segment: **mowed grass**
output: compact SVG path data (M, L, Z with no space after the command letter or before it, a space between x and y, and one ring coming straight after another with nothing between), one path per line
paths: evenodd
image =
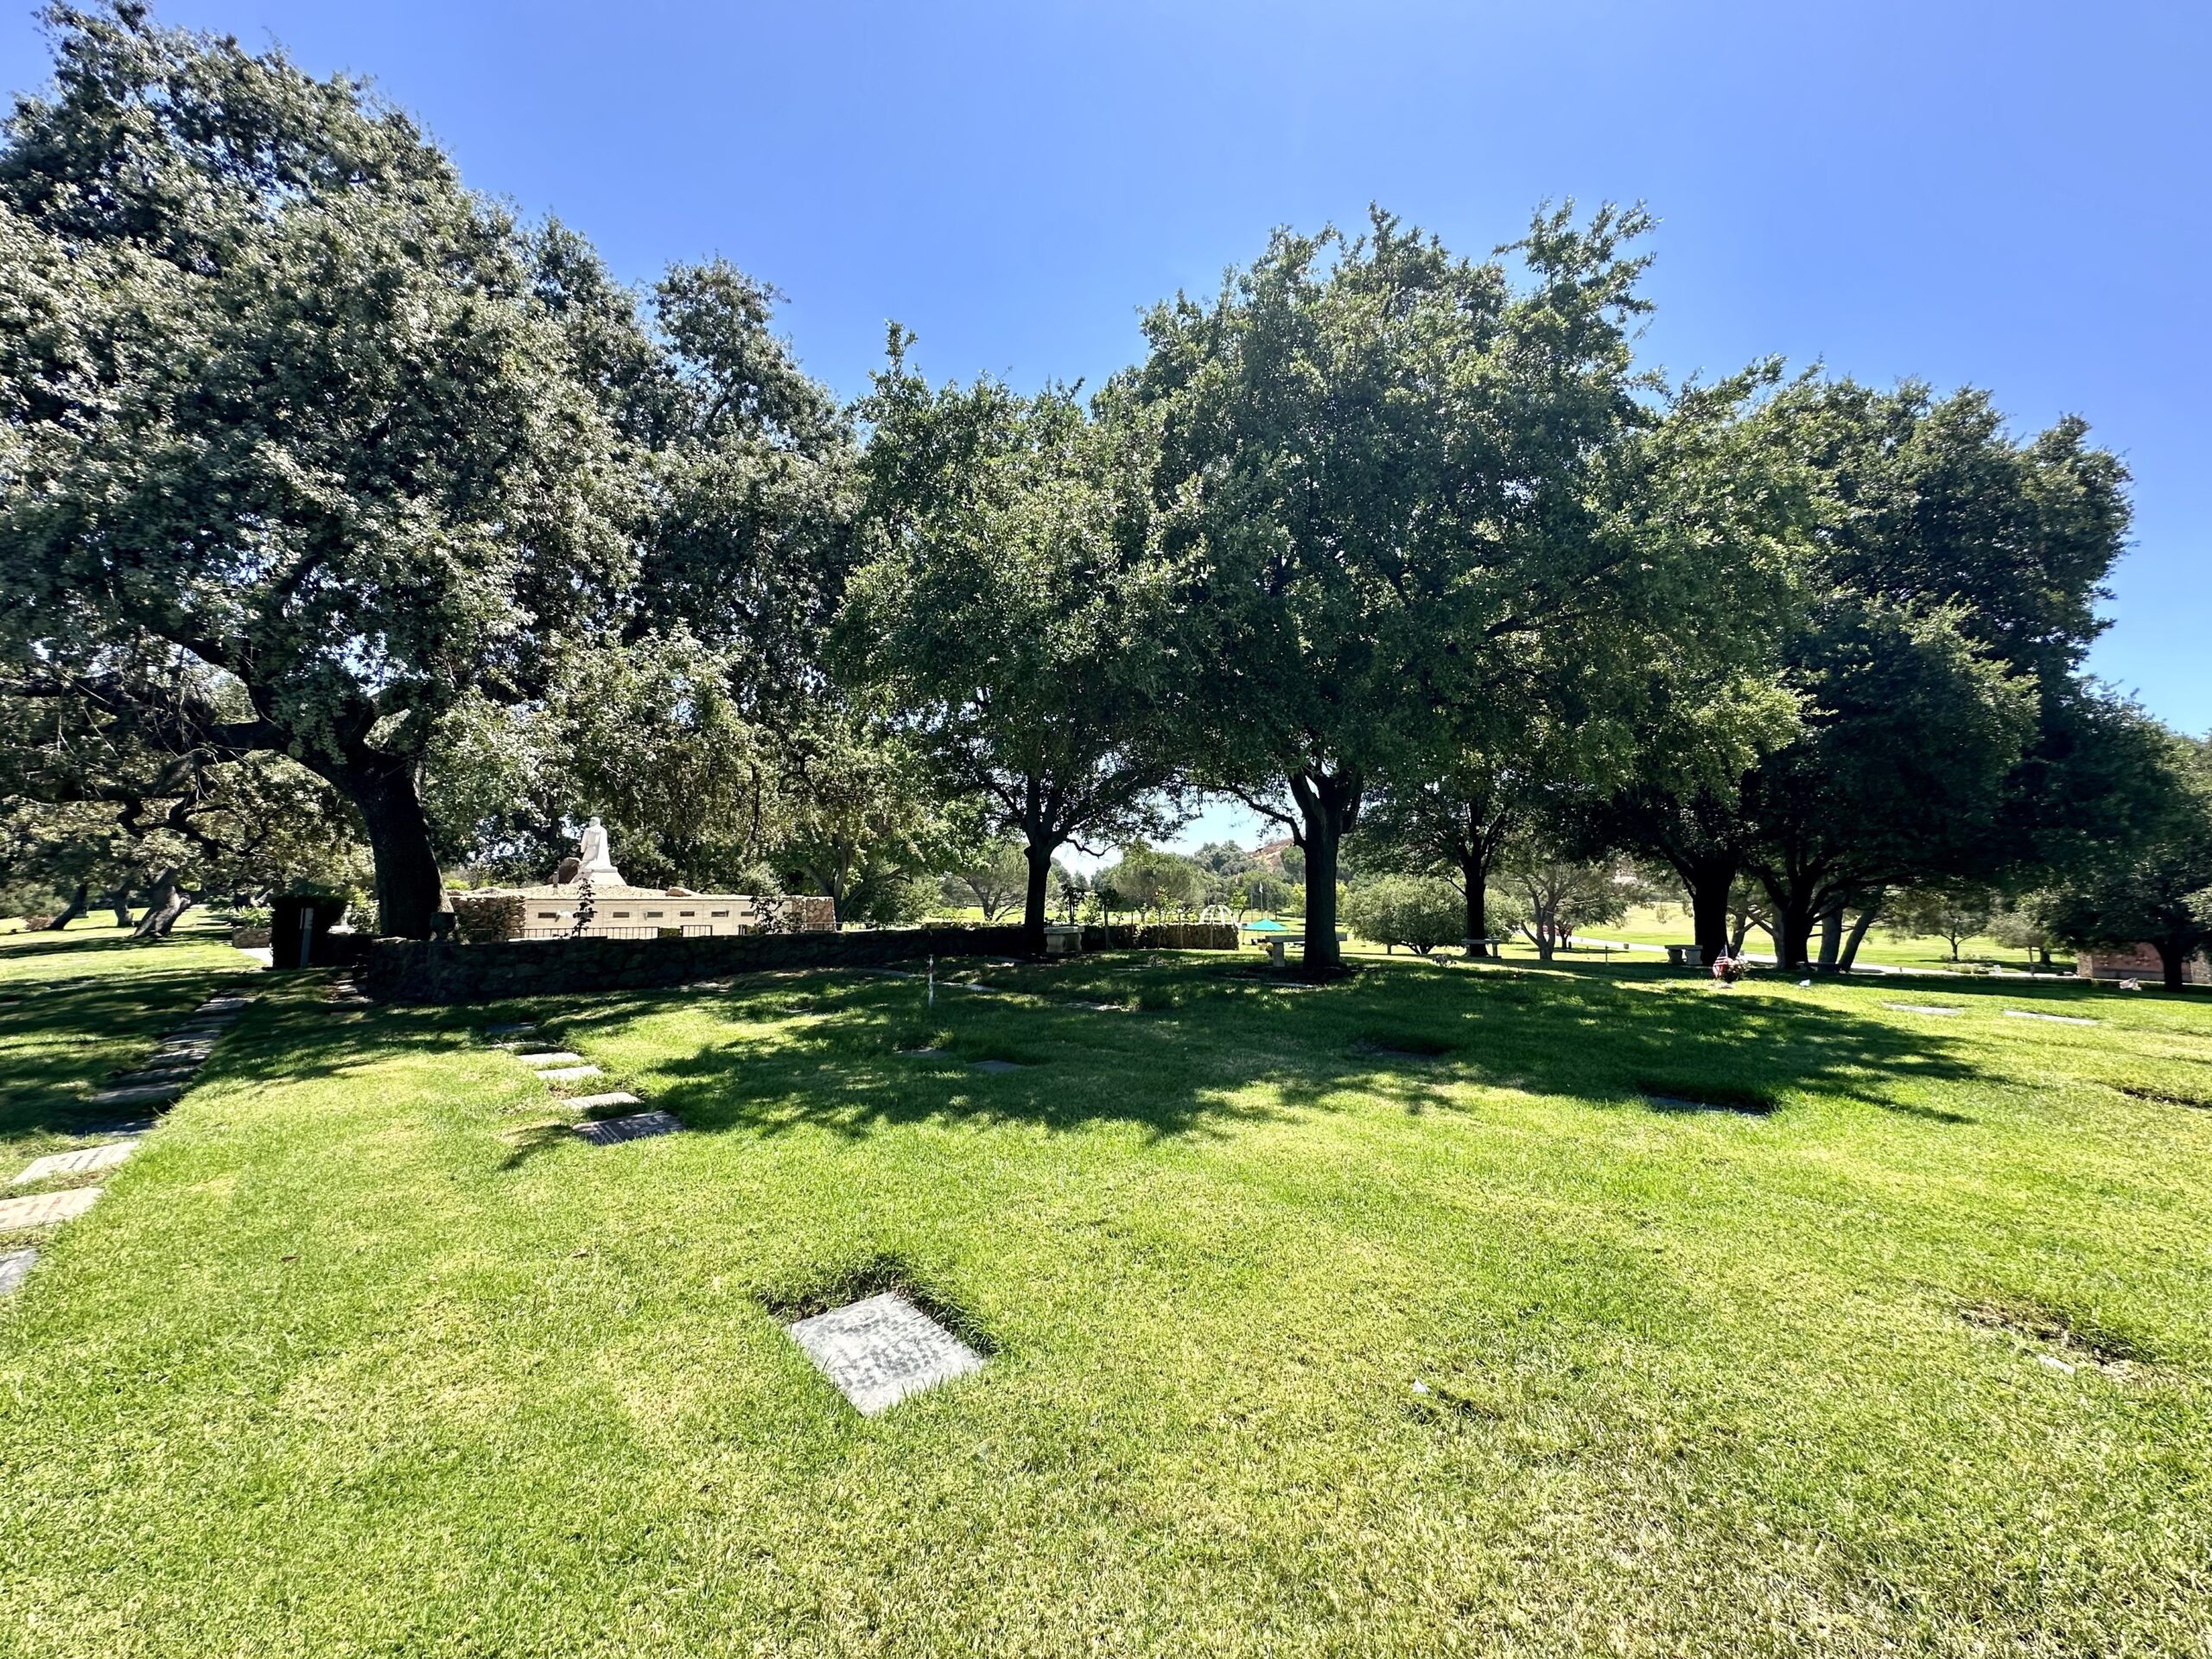
M45 1655L989 1653L2201 1653L2212 1643L2212 1001L1969 982L1711 984L1657 969L1372 963L1349 982L1309 990L1223 957L1127 953L1060 966L963 969L1014 995L825 973L497 1010L331 1010L315 977L274 976L199 1084L0 1312L0 1650ZM772 1313L889 1272L950 1310L992 1351L982 1373L862 1421L808 1367ZM528 1015L625 1085L684 1118L685 1135L593 1149L527 1069L476 1034L485 1020ZM2096 1019L2082 1027L2006 1017L2006 1007Z
M245 986L258 967L228 944L226 933L189 918L177 934L159 944L134 942L124 928L79 924L61 933L0 932L0 1198L30 1189L6 1187L21 1160L98 1141L84 1132L101 1123L137 1115L126 1109L93 1107L86 1097L111 1075L142 1063L162 1035L182 1023L211 990Z

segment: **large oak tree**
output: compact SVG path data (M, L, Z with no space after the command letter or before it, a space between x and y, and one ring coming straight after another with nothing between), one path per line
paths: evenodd
M1307 864L1306 970L1325 976L1339 966L1335 909L1340 843L1356 829L1370 782L1387 770L1419 785L1449 773L1457 754L1509 756L1537 709L1576 729L1656 673L1688 681L1733 674L1742 627L1762 613L1761 540L1714 533L1695 494L1655 488L1685 442L1713 425L1709 408L1677 426L1659 389L1630 359L1643 215L1603 211L1579 225L1567 211L1540 217L1517 248L1529 277L1517 288L1502 261L1465 261L1378 212L1363 236L1282 234L1210 302L1181 297L1147 317L1151 352L1132 385L1164 418L1157 495L1170 551L1190 559L1194 671L1185 731L1197 774L1288 825Z
M52 95L18 101L0 156L0 468L10 655L35 676L120 689L129 665L154 660L200 666L243 694L243 709L186 704L165 712L178 747L289 754L340 789L360 812L374 855L382 931L423 934L442 897L416 776L435 721L464 694L524 696L547 639L607 593L624 569L619 444L562 318L560 270L502 213L471 193L410 122L351 80L310 79L277 54L249 54L232 41L154 27L139 5L49 12L58 55Z

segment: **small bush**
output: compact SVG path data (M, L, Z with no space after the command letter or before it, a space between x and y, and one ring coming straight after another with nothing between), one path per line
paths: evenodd
M1440 947L1459 944L1465 933L1465 904L1460 894L1447 882L1435 879L1389 876L1356 887L1346 896L1344 916L1352 929L1363 937L1391 948L1403 945L1425 957Z

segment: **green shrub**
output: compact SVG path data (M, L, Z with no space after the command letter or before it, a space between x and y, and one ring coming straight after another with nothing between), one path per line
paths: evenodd
M1344 914L1350 926L1362 937L1392 948L1403 944L1425 957L1438 947L1459 944L1465 936L1465 905L1459 893L1446 881L1432 878L1387 876L1353 887L1345 897Z

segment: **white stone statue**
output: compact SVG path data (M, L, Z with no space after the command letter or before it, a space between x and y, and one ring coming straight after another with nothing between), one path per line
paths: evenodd
M578 880L589 878L595 887L623 886L623 879L611 858L607 835L599 817L593 816L580 837Z

